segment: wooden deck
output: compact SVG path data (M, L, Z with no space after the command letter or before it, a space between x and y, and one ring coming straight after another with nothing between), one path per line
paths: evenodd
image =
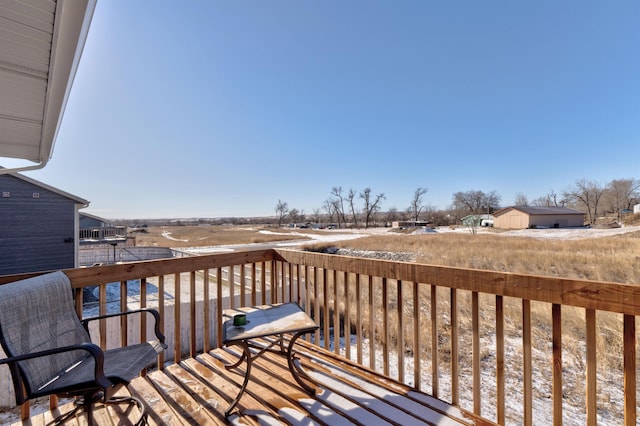
M305 393L296 383L288 370L285 355L269 352L254 361L248 386L234 413L226 421L223 413L237 393L242 382L243 366L238 370L225 370L224 363L238 359L239 353L235 348L219 349L166 366L164 370L151 371L145 376L134 380L129 387L132 394L144 400L150 425L203 425L242 424L345 425L349 424L376 425L487 425L492 423L370 371L357 366L329 352L299 340L298 355L303 367L318 388L315 397ZM114 409L110 407L108 413L98 409L99 424L127 424L127 416L135 417L135 410L126 413L122 407ZM42 424L51 418L50 413L32 418L29 424ZM62 413L70 408L68 404L59 408ZM77 424L86 424L86 419L79 419Z

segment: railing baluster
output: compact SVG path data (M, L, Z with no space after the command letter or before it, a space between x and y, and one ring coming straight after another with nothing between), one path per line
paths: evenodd
M418 282L413 281L412 295L413 299L413 342L414 386L419 392L421 389L421 368L422 360L421 356L420 309L420 304L418 292Z
M246 290L245 286L246 284L245 267L246 265L243 264L239 266L240 270L240 306L242 307L246 306Z
M210 338L211 334L211 329L210 324L211 320L210 305L211 300L210 298L209 279L210 281L209 270L207 267L203 272L204 273L203 280L203 349L205 353L211 350Z
M373 289L373 277L369 274L368 279L369 320L370 331L369 346L369 365L371 369L375 369L375 365L376 353L375 355L376 348L375 325L375 305L375 295Z
M301 275L301 269L299 264L296 264L296 274L297 302L300 306L302 303L302 295L301 290L302 292Z
M552 389L554 426L562 426L562 403L563 389L562 370L563 366L562 361L562 312L561 305L557 304L552 304L552 345L553 367Z
M140 278L140 308L143 309L147 308L147 278ZM147 342L147 315L143 314L140 317L140 342Z
M319 274L318 267L313 266L314 276L313 290L314 294L314 316L316 323L320 323L319 287L318 286ZM315 338L314 343L319 346L320 336L320 327L315 332Z
M311 283L310 278L310 266L306 265L304 267L304 292L305 296L304 305L305 311L310 317L315 318L317 324L317 317L313 311L312 307L311 298L311 293L312 291L310 287ZM303 339L309 341L313 340L310 333L303 336ZM317 343L317 337L315 341Z
M271 299L271 303L277 303L278 291L278 283L277 262L274 260L270 262L270 282L271 286L270 289Z
M277 260L275 265L276 277L276 281L278 284L279 293L277 297L276 303L285 303L285 277L286 271L285 273L284 263Z
M323 267L323 320L324 344L324 348L329 351L330 347L330 331L329 326L330 324L328 300L328 271Z
M472 357L473 393L474 409L474 413L481 415L481 379L480 346L479 296L477 292L471 292L472 306Z
M266 304L267 296L266 275L266 262L261 262L261 304L264 305Z
M351 304L349 280L349 276L347 272L343 272L343 286L345 295L343 300L345 300L344 321L343 320L344 327L343 336L344 334L345 348L345 357L350 360L351 358L351 323L350 319L351 309L350 310Z
M451 398L452 404L459 405L459 362L458 341L459 337L458 328L458 314L457 291L454 287L450 291L450 310L451 332L450 344L451 350Z
M506 415L505 414L506 405L505 400L505 352L504 319L504 303L503 296L498 295L495 297L496 325L496 396L497 422L500 424L505 424Z
M107 311L107 302L106 304L107 296L107 284L100 284L99 289L99 315L101 316L106 315ZM100 319L99 322L99 344L101 349L104 350L106 349L106 319Z
M190 329L189 333L190 343L189 349L190 357L194 357L196 354L196 342L197 338L196 333L196 271L190 271L190 283L189 287L190 291L190 304L189 308L190 316Z
M333 284L333 309L334 313L333 318L334 348L334 353L339 354L340 350L340 323L339 314L340 316L339 307L339 294L338 275L336 270L333 270L332 276Z
M597 423L597 398L596 375L597 371L596 352L596 311L592 309L586 309L585 315L586 331L586 417L586 424L589 426L595 426Z
M635 316L631 315L624 315L623 319L624 347L624 416L625 426L631 426L636 425L636 360L636 331Z
M174 361L178 364L181 360L181 276L179 272L174 275L174 301L175 299L174 308Z
M382 343L383 365L383 373L385 376L389 376L389 350L388 309L388 291L387 278L383 276L382 281L382 331L381 335Z
M229 308L234 310L235 306L235 270L234 265L231 265L227 268L228 272L227 279L228 283L229 293Z
M356 291L355 289L356 295L356 339L357 361L358 364L362 365L363 360L362 335L363 326L362 315L362 296L360 278L360 274L355 274Z
M217 348L222 347L223 333L222 328L223 320L222 316L223 310L223 291L222 272L222 268L218 267L216 270L216 290L217 294L216 301L217 310L216 315L216 328Z
M163 274L158 277L158 311L160 316L159 327L162 333L166 335L165 324L165 278ZM165 353L163 350L158 357L158 363L157 368L161 370L164 369Z
M523 413L525 425L532 425L533 421L532 414L532 353L531 308L531 301L527 299L522 299L522 314L523 344L523 375L524 411Z
M128 281L124 280L119 283L120 299L119 306L120 312L124 312L128 310L127 302L128 300L128 293L127 282ZM127 346L128 342L128 324L126 316L120 316L120 346Z
M289 286L289 297L288 302L292 302L294 301L293 288L294 290L293 275L293 264L289 263L288 262Z
M430 285L431 319L431 347L432 365L431 363L432 371L432 395L437 398L439 397L439 346L438 331L437 298L437 287L434 285Z
M253 306L257 305L257 300L256 295L257 289L256 284L257 276L256 278L257 273L257 269L256 264L254 261L251 265L251 305Z
M403 383L405 382L404 375L404 333L403 310L403 283L400 279L396 281L397 317L398 326L397 329L397 349L396 347L398 364L398 380Z

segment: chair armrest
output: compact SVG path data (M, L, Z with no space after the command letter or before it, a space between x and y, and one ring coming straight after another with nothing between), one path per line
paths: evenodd
M154 326L154 331L157 338L160 343L164 346L165 337L160 330L160 317L159 312L155 309L149 308L121 312L109 314L82 319L81 322L84 328L89 332L88 327L88 322L113 317L124 316L132 314L141 313L149 313L153 316L155 321Z
M0 365L13 363L41 357L48 356L60 353L81 350L88 352L94 359L94 377L97 384L104 389L108 389L114 385L104 374L104 353L97 345L88 342L84 342L79 344L66 346L42 351L9 357L8 358L0 359Z

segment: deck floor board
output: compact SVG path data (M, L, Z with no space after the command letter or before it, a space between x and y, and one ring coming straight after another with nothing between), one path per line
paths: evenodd
M162 370L155 370L133 380L129 387L130 393L144 402L150 425L184 426L189 425L331 425L489 425L493 423L383 376L367 368L363 368L332 353L299 339L297 347L298 359L303 369L312 378L308 382L317 389L314 395L308 394L295 382L288 368L286 357L279 353L267 352L253 361L250 380L245 393L228 419L223 418L225 411L240 389L246 364L230 370L226 369L225 365L238 359L240 352L236 347L222 348L168 365ZM135 413L122 408L98 409L99 424L127 425ZM28 422L16 424L40 425L52 420L49 412L32 417ZM88 424L80 415L72 425ZM62 412L71 408L71 403L58 408Z

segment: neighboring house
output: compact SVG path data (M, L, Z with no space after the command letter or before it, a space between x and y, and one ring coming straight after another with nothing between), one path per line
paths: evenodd
M637 204L633 206L633 211L634 215L636 213L640 213L640 204Z
M461 219L463 225L468 226L492 227L493 225L494 216L490 214L485 214L481 215L470 215L466 216Z
M0 275L42 271L67 268L78 267L79 223L79 209L89 206L88 201L17 173L0 175Z
M574 209L563 207L540 207L518 206L512 206L493 212L494 219L493 223L495 228L509 229L544 228L552 228L579 227L584 226L584 213Z
M93 215L82 212L79 215L79 222L80 226L79 235L81 244L92 244L99 243L116 244L119 242L125 242L127 239L127 230L126 226L113 225L109 220Z

